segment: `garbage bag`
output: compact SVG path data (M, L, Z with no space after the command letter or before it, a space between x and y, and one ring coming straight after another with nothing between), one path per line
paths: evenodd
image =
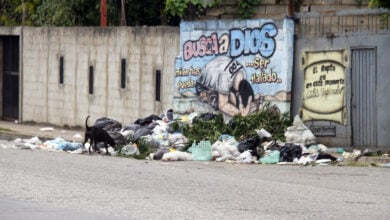
M121 130L122 126L120 122L116 121L116 120L105 117L104 117L96 120L94 126L97 127L101 128L107 131L112 131Z
M68 151L73 151L78 149L82 147L82 144L80 143L74 143L68 142L64 141L66 142L62 142L57 145L55 149L59 150Z
M139 141L141 137L146 136L152 134L153 131L147 127L143 127L139 129L138 129L133 136L133 141L137 142Z
M144 126L149 124L156 120L161 120L163 119L158 116L153 114L151 115L150 115L147 117L141 119L137 119L134 123L135 124L139 124L140 126Z
M315 144L316 142L316 138L312 132L307 128L301 120L298 114L294 118L293 126L288 127L286 133L285 131L286 143L295 143L307 145Z
M173 148L179 150L183 150L186 145L187 145L188 141L187 137L180 133L172 133L168 135L168 137L169 145Z
M165 153L169 153L170 151L171 150L167 147L164 147L160 148L155 154L154 152L153 159L156 160L161 160L163 156Z
M116 144L124 144L126 143L126 139L125 136L122 135L120 131L107 131L107 132L112 139L113 139ZM113 145L112 147L114 147Z
M260 146L260 137L256 136L251 138L250 138L243 141L239 142L238 147L239 152L242 153L249 150L254 157L255 155L258 159L259 158L258 151L258 146Z
M237 142L233 136L225 135L221 135L221 136L218 141L215 142L212 146L211 150L217 152L219 156L218 158L214 158L218 161L232 160L236 160L240 153L238 150L238 146L239 142Z
M280 147L280 161L283 162L293 162L295 158L299 159L302 155L302 147L298 144L286 143L284 146Z
M124 131L129 130L135 131L139 129L141 126L142 125L136 124L131 124L123 126L122 130Z
M195 117L198 119L200 119L204 121L207 121L215 119L217 116L216 114L210 113L205 113L201 114L202 115Z
M139 155L140 153L140 152L136 144L130 144L123 146L121 150L121 154L126 155L124 156Z

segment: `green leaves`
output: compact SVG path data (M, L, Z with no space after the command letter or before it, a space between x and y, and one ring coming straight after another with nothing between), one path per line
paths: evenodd
M262 0L240 0L239 3L239 9L240 17L243 19L248 19L253 17L255 13L255 6L260 5L261 1Z
M206 8L215 6L219 4L220 4L221 0L167 0L165 5L165 9L166 13L170 14L173 16L177 16L181 18L191 18L198 17L200 13L202 13Z
M369 5L369 7L374 8L376 7L381 8L385 8L390 9L390 1L388 0L370 0Z
M253 137L257 135L256 130L263 128L272 134L273 138L277 140L285 141L284 133L288 126L292 126L292 120L291 120L288 112L281 114L275 111L275 106L266 103L261 111L249 115L245 117L239 114L234 116L230 124L226 124L221 113L213 120L205 121L196 118L191 125L186 125L183 129L183 135L189 139L189 145L196 141L205 140L210 140L213 144L223 134L233 135L237 140L241 140Z

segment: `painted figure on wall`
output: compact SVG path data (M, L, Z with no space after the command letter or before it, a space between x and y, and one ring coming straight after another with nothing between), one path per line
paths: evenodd
M272 105L279 112L289 111L291 98L292 61L294 24L292 20L273 21L260 19L261 20L247 20L238 22L229 20L221 21L200 21L192 22L182 21L180 27L181 36L180 53L175 60L175 91L173 103L175 109L183 114L194 111L202 113L211 112L219 112L223 113L225 121L229 121L233 116L238 114L245 116L262 109L265 103Z
M254 93L250 84L247 80L245 70L242 64L232 58L225 56L218 56L207 63L203 69L196 83L196 91L201 100L210 104L214 109L219 110L228 115L232 116L239 113L244 116L248 115L251 110L252 103L254 100Z

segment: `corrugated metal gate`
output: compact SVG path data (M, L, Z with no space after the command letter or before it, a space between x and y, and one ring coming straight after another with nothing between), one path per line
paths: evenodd
M376 88L377 84L376 69L376 48L356 48L352 49L351 72L351 105L352 145L356 147L376 147L377 143L377 134L376 129L377 125L376 112L377 105L376 104Z

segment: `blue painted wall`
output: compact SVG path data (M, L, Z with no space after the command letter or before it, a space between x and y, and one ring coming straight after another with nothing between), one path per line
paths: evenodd
M222 111L228 118L237 113L245 115L262 107L267 101L276 106L283 112L290 111L293 58L293 45L294 23L289 19L280 20L260 19L258 20L250 20L234 21L228 20L188 22L183 20L180 26L180 53L175 62L174 92L174 107L176 111L181 112L197 111L201 112ZM224 105L227 100L228 104Z

